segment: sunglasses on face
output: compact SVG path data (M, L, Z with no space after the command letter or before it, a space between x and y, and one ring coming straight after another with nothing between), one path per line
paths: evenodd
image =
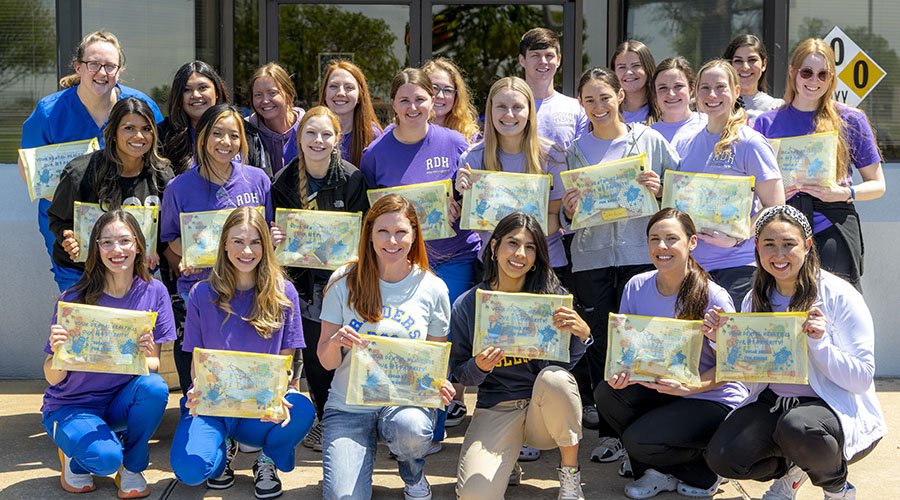
M825 70L820 71L815 74L814 70L808 67L804 67L798 71L798 75L804 80L809 80L815 75L819 81L823 82L827 81L829 76L829 72Z

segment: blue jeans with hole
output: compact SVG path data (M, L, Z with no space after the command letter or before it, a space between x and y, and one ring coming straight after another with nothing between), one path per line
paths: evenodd
M57 446L72 459L70 469L77 474L89 473L101 476L110 475L123 466L129 471L140 472L147 468L149 461L148 442L160 423L168 401L169 390L162 377L155 373L144 376L136 376L116 394L107 407L92 407L69 405L44 413L42 423L48 434Z
M322 420L323 430L323 500L369 500L372 495L372 478L378 439L382 439L397 459L400 475L405 484L415 484L422 478L425 460L424 456L431 444L435 414L433 409L413 407L394 407L386 406L371 412L361 413L347 412L327 407Z

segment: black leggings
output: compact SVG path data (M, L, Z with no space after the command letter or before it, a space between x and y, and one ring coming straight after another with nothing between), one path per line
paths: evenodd
M303 370L306 377L311 399L315 407L317 416L321 422L324 411L324 407L327 401L329 390L334 374L334 370L327 370L322 367L317 354L317 347L321 332L321 323L303 316L302 321L305 342L307 347L302 349L303 365Z
M822 269L826 270L842 278L850 283L862 294L862 291L859 272L850 254L851 250L835 226L832 226L814 235L814 239L820 259Z
M806 471L812 483L830 492L840 491L847 479L848 462L843 455L844 436L838 417L822 399L815 397L801 397L798 405L786 411L769 412L777 401L777 395L768 388L760 394L758 400L735 411L719 428L709 443L706 459L711 469L723 477L767 481L782 477L793 463ZM849 463L860 460L874 449L877 441L868 448L856 454Z
M707 443L730 411L729 407L719 402L668 395L636 384L620 390L614 389L605 382L596 386L595 397L599 411L616 432L622 436L622 441L630 459L635 478L639 478L650 468L672 475L688 485L700 488L711 488L719 478L708 466L703 456Z

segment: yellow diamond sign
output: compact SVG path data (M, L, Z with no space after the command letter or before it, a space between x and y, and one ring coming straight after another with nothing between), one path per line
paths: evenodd
M884 76L885 72L867 56L864 52L860 51L838 75L839 79L852 91L858 95L860 99L864 98Z

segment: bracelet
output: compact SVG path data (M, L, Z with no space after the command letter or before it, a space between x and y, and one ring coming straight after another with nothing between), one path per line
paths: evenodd
M850 191L850 195L847 201L847 203L851 203L851 202L855 201L855 191L852 186L848 186L848 188Z

